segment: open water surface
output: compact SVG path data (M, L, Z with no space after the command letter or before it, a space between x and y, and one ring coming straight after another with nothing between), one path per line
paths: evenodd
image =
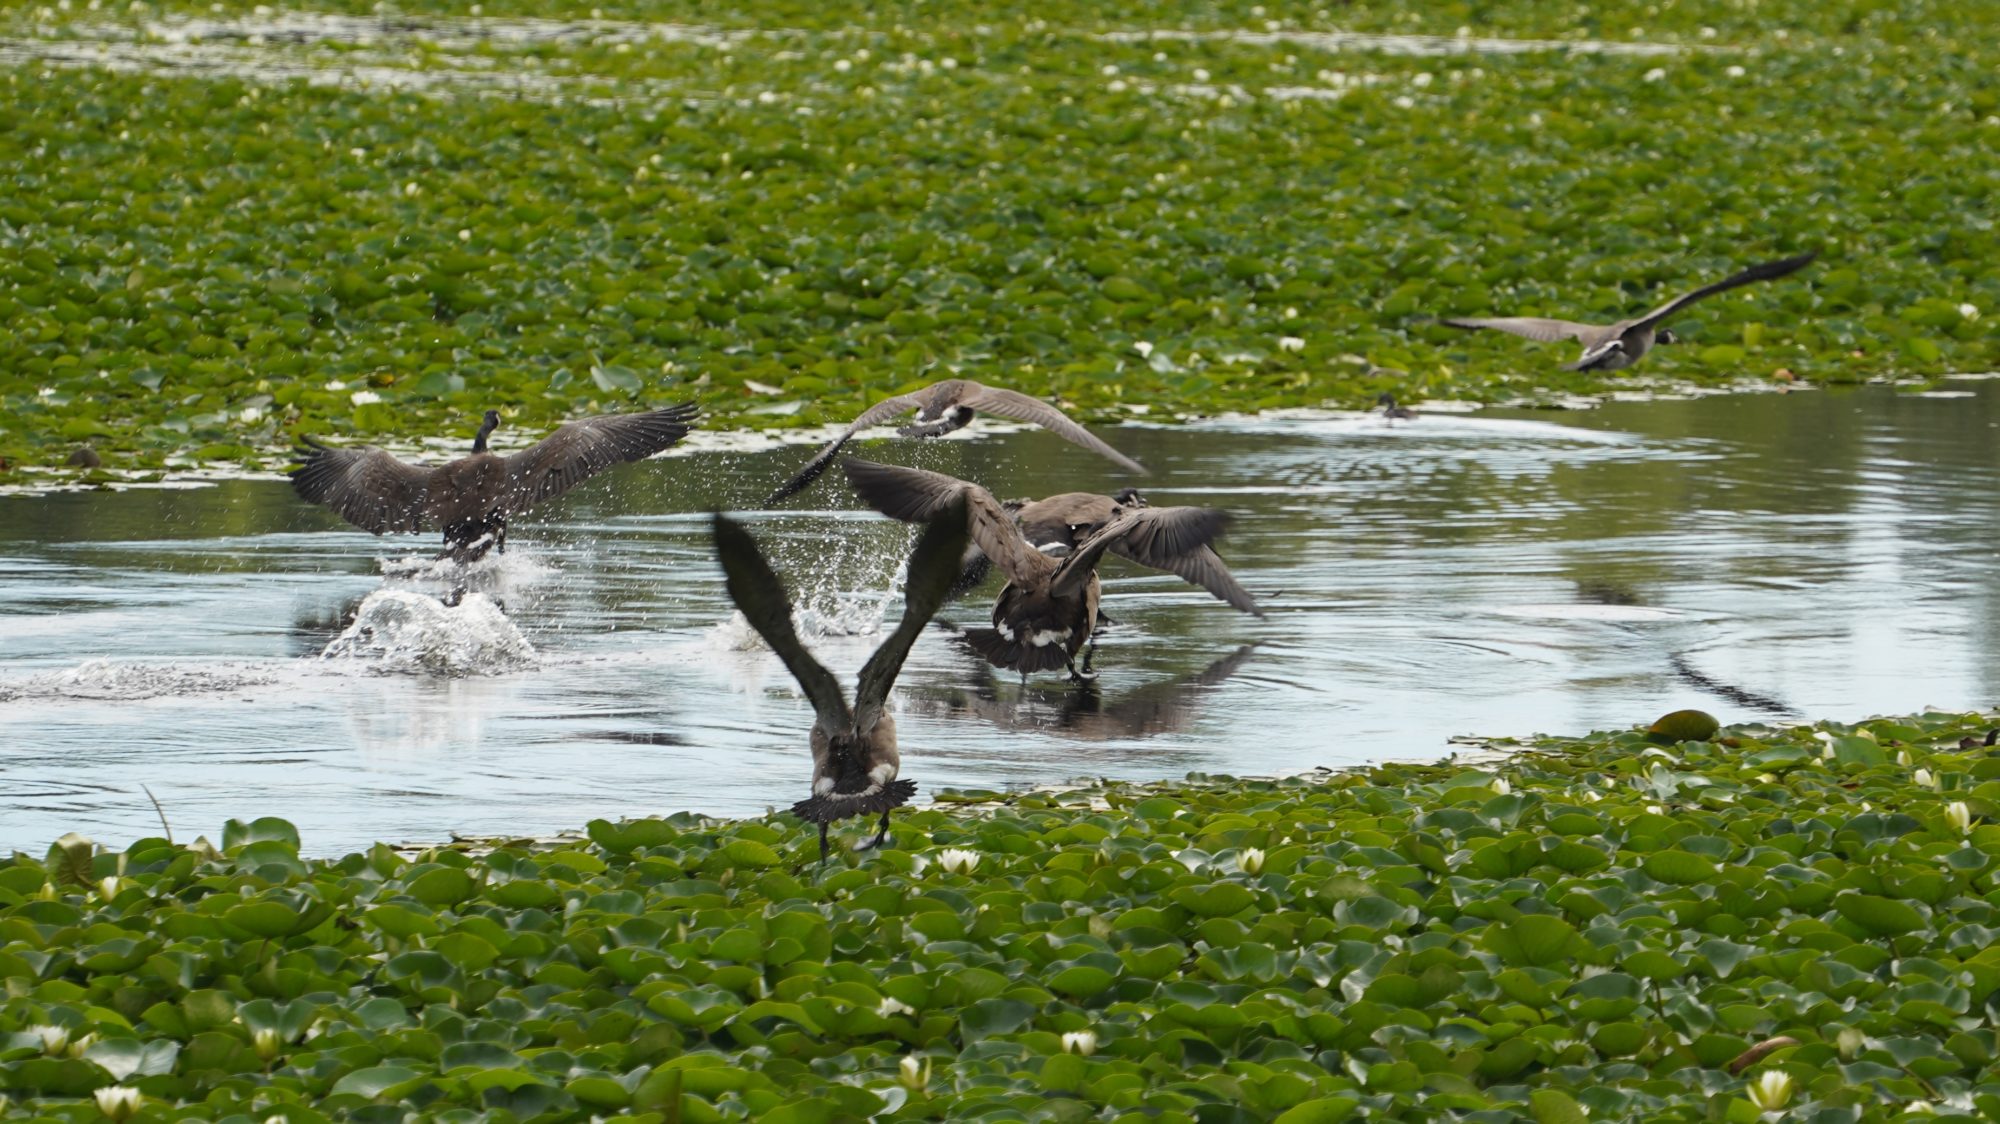
M1042 432L934 442L861 443L860 453L973 478L1005 497L1142 484L1153 503L1220 505L1239 517L1221 552L1270 611L1257 621L1165 575L1110 561L1098 683L1088 689L991 670L939 627L918 642L896 696L905 772L924 788L1029 785L1084 775L1163 779L1194 771L1263 774L1450 753L1450 737L1622 728L1689 705L1731 721L1993 706L1999 686L2000 395L1993 382L1965 382L1940 395L1864 390L1617 404L1590 413L1430 415L1408 423L1334 414L1111 429L1107 438L1154 469L1138 481ZM275 814L297 822L314 853L463 833L533 833L676 810L752 815L807 795L809 704L727 605L702 511L751 506L808 454L795 447L666 457L607 474L513 525L506 559L463 576L426 570L432 538L375 539L296 501L283 481L234 481L207 488L0 497L0 847L38 850L71 829L115 845L160 830L147 785L181 837L215 833L225 818ZM800 597L807 643L847 682L898 611L896 575L911 530L859 510L837 471L786 512L747 515ZM997 583L943 614L959 625L984 624ZM455 608L436 599L461 582L472 592Z

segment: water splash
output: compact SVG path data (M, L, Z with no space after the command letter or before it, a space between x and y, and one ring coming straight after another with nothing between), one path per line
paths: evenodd
M321 659L352 658L376 660L380 670L454 676L501 674L536 662L537 651L491 599L480 593L468 593L455 605L448 605L438 599L410 591L387 589L371 593L360 606L353 624L326 646Z
M0 702L40 699L81 699L111 701L129 701L234 691L274 683L274 675L240 670L119 662L104 658L86 660L75 667L0 684Z

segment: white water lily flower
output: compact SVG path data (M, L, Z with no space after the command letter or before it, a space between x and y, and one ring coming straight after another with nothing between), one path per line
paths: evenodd
M1976 321L1980 316L1980 311L1975 305L1968 303L1961 303L1958 307L1958 311L1963 318L1969 321Z
M1644 80L1649 82L1658 81L1662 79L1666 76L1666 72L1664 68L1653 68L1644 74Z
M258 1029L253 1032L253 1047L258 1056L265 1061L270 1061L278 1055L283 1045L281 1037L276 1029L267 1027Z
M897 1000L893 997L885 996L877 1010L878 1016L885 1018L900 1014L915 1014L915 1009Z
M1912 764L1912 759L1906 750L1899 750L1896 757L1896 763L1901 766L1907 767Z
M44 1052L52 1056L60 1056L66 1052L70 1038L68 1028L51 1025L38 1025L30 1028L29 1032L40 1038Z
M260 407L248 406L240 410L239 417L243 423L253 423L263 418L263 411Z
M1913 782L1920 787L1936 789L1939 784L1934 776L1927 768L1917 768L1913 774Z
M920 1060L914 1055L906 1055L899 1064L899 1082L911 1091L920 1091L928 1086L931 1076L932 1062L928 1056Z
M1132 345L1132 350L1136 352L1143 358L1149 358L1155 349L1154 345L1150 342L1146 341L1135 341Z
M1278 346L1281 350L1289 352L1303 352L1305 345L1304 339L1296 336L1285 336L1280 338Z
M844 59L839 59L834 62L833 67L836 72L843 73L849 72L852 68L852 64L850 60Z
M94 1091L95 1100L100 1112L112 1120L121 1121L129 1118L136 1113L143 1099L137 1088L114 1085L99 1088Z
M353 392L350 396L352 403L357 406L378 403L382 401L381 397L373 391L363 390Z
M1415 103L1414 99L1407 96L1400 96L1395 98L1393 104L1402 109L1409 109L1414 107Z
M1837 1048L1842 1059L1851 1059L1859 1054L1866 1044L1865 1034L1857 1028L1849 1027L1841 1030L1836 1037Z
M1737 65L1732 65L1727 67L1725 72L1729 77L1736 78L1743 77L1746 73L1745 67Z
M1246 848L1238 856L1238 867L1246 874L1253 875L1259 874L1264 867L1265 859L1265 852L1256 848Z
M1511 794L1512 790L1511 784L1505 778L1495 776L1488 786L1496 795L1504 796Z
M422 193L422 187L414 181L410 181L405 183L402 190L405 197L416 197Z
M1960 801L1954 801L1947 805L1945 812L1945 817L1948 823L1963 833L1970 833L1973 818L1967 803Z
M960 849L945 849L937 855L937 863L946 873L957 874L971 874L979 864L981 856L978 852Z
M1073 1031L1062 1034L1062 1045L1064 1052L1086 1057L1093 1055L1096 1051L1098 1044L1098 1037L1092 1030Z
M1789 1102L1793 1089L1793 1079L1789 1074L1779 1070L1767 1070L1760 1074L1757 1080L1747 1087L1746 1092L1750 1100L1762 1111L1775 1111Z

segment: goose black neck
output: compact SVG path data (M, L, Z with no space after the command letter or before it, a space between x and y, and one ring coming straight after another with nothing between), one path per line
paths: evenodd
M500 419L497 411L490 410L485 413L481 427L476 436L472 451L475 454L487 452L488 436L497 428Z

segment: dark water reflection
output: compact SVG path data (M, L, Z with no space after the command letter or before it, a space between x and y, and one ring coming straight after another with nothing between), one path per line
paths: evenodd
M1096 690L996 674L937 629L918 643L899 694L907 774L925 786L999 786L1083 775L1166 777L1192 770L1262 773L1448 752L1448 736L1620 727L1684 705L1743 720L1992 705L2000 683L1992 655L2000 398L1982 381L1955 398L1864 391L1614 405L1590 414L1428 416L1408 425L1333 416L1116 431L1114 442L1154 467L1153 502L1224 505L1242 517L1222 551L1272 613L1253 621L1169 577L1113 564ZM318 852L390 839L576 827L588 818L672 811L754 813L802 794L809 709L776 661L731 623L699 513L753 502L806 453L794 449L670 458L595 481L517 528L508 560L480 581L541 655L530 671L456 679L377 673L368 662L316 658L408 546L352 532L269 481L200 489L0 499L0 847L39 848L67 829L117 843L158 829L140 784L151 785L181 833L214 832L225 817L275 813L295 820ZM806 594L816 650L845 677L865 659L893 593L908 529L851 511L844 484L830 477L806 501L827 507L758 518L781 568ZM979 479L1004 496L1119 486L1102 464L1038 432L983 440L873 445L875 454ZM987 599L948 609L952 622L979 623Z

